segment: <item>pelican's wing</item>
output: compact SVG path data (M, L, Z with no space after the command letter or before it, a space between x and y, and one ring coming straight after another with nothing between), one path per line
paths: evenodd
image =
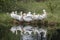
M47 14L43 14L39 16L39 20L41 20L47 17Z
M38 20L39 15L38 17L38 15L34 15L33 18L34 20Z
M11 17L20 21L22 21L22 16L15 14L11 14Z
M23 17L24 21L28 21L26 22L32 21L32 17L29 16L25 16Z
M25 16L24 17L23 19L28 22L31 21L32 21L32 15L33 14L29 13Z

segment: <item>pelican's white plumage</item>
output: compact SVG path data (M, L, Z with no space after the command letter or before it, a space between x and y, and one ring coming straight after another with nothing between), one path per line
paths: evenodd
M16 16L15 18L16 14L15 15L13 11L11 14L10 14L12 18L16 19Z
M20 21L24 21L23 20L27 22L29 22L33 20L42 20L47 17L47 15L45 9L43 9L43 14L41 15L38 14L36 15L35 11L32 16L31 12L29 12L26 14L25 12L23 15L21 10L20 15L17 15L17 11L11 13L11 17Z
M27 12L29 13L27 15L23 17L24 21L28 22L32 21L32 16L31 12Z
M19 17L19 21L23 21L23 12L21 10Z
M33 16L33 20L38 20L39 14L37 16L35 12L34 11Z
M22 21L22 15L13 14L15 13L13 11L11 14L11 17L20 21ZM22 14L22 13L21 12L21 14Z
M47 15L45 9L43 9L43 14L41 15L39 15L39 20L41 20L47 17Z
M15 11L15 14L17 14L17 11Z

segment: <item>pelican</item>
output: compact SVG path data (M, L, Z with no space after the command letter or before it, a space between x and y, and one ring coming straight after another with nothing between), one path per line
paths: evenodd
M9 15L11 15L11 17L17 20L22 21L23 20L22 17L22 12L21 15L14 14L14 12L13 12ZM17 13L17 12L16 11L16 13Z
M20 14L22 17L23 13L22 15L23 12L21 10Z
M45 14L39 15L39 20L41 20L47 17L47 15L45 9L43 9L43 13Z
M27 15L26 13L23 13L23 21Z
M17 11L15 11L15 14L17 14Z
M34 11L33 16L33 20L38 20L39 14L37 16L35 12Z
M25 13L23 13L23 19L25 22L25 17L28 15Z
M14 14L15 16L14 11L12 11L12 14L11 12L10 16L15 19Z
M32 16L31 12L27 12L29 13L27 15L23 17L24 21L28 22L32 21Z

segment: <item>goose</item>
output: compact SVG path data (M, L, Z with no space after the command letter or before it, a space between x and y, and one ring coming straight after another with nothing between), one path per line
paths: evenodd
M27 15L23 17L24 21L28 22L32 21L32 16L31 12L27 12L29 13Z
M21 17L23 14L22 10L20 13Z
M43 9L43 13L45 14L39 15L39 20L42 20L47 17L47 15L45 9Z

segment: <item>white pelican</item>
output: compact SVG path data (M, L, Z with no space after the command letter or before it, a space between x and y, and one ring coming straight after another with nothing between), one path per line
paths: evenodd
M15 11L15 14L17 14L17 11Z
M21 10L20 14L22 17L23 13L22 15L23 12Z
M28 26L30 25L24 27L24 34L27 33L31 34L33 30L32 26Z
M39 20L41 20L47 17L46 11L43 9L43 13L45 14L39 15Z
M34 11L33 16L33 20L38 20L39 14L37 16L35 12Z
M31 12L27 12L29 13L27 15L23 17L24 21L28 22L32 21L32 16Z
M27 15L26 13L23 13L23 18L24 20Z
M26 16L28 15L25 13L23 13L23 17Z
M14 12L12 12L11 15L11 17L17 20L22 21L23 20L22 17L22 12L21 15L14 14Z
M12 18L16 19L15 16L17 14L14 14L14 10L10 15Z

